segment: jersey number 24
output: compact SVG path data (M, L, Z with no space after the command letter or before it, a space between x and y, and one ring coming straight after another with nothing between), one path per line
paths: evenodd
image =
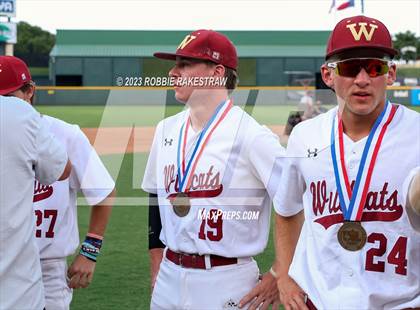
M378 259L385 255L387 251L387 239L385 235L381 233L372 233L368 236L367 243L374 243L378 242L378 247L369 249L366 253L366 260L365 269L369 271L385 272L385 261ZM395 274L406 275L407 273L407 261L406 257L407 245L407 238L400 236L395 243L387 257L387 262L392 265L395 265ZM375 262L375 257L379 257L378 258Z

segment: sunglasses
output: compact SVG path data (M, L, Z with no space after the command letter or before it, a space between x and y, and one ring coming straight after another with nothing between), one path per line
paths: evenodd
M340 76L347 77L356 77L363 68L370 77L374 78L388 73L390 65L393 63L388 60L373 58L358 58L356 59L350 59L336 62L328 63L327 67L334 69L336 74Z

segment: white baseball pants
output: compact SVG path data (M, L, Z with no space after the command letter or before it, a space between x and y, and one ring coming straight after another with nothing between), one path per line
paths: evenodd
M66 258L60 259L41 259L42 278L44 286L45 294L46 310L68 310L72 299L72 289L69 288L67 282L67 267Z
M258 283L259 271L257 264L254 259L249 259L246 263L214 267L208 270L202 269L185 268L177 265L170 261L164 255L153 292L151 302L151 310L188 309L194 310L217 309L238 309L239 301Z

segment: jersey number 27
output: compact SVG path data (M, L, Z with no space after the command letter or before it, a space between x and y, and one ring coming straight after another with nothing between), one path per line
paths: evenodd
M49 219L50 217L50 223L48 229L45 233L45 238L54 238L54 229L57 217L58 210L35 210L36 220L36 225L37 227L41 226L42 223L44 219ZM43 238L41 229L36 229L35 233L37 238Z

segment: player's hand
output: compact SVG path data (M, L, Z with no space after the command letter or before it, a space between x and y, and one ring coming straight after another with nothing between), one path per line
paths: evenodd
M95 262L90 260L84 256L79 254L75 259L71 265L68 269L67 273L68 279L68 283L69 287L75 289L80 288L84 288L88 287L92 280L96 264Z
M297 284L294 280L287 275L283 276L279 276L277 282L278 290L280 294L280 298L281 302L286 310L296 309L303 310L309 310L305 303L305 298L306 294Z
M273 304L272 309L278 309L280 302L276 281L276 280L271 273L267 272L262 277L261 281L244 297L243 297L239 303L239 308L242 308L247 305L248 307L247 309L253 310L258 309L263 310L268 309L269 305Z

